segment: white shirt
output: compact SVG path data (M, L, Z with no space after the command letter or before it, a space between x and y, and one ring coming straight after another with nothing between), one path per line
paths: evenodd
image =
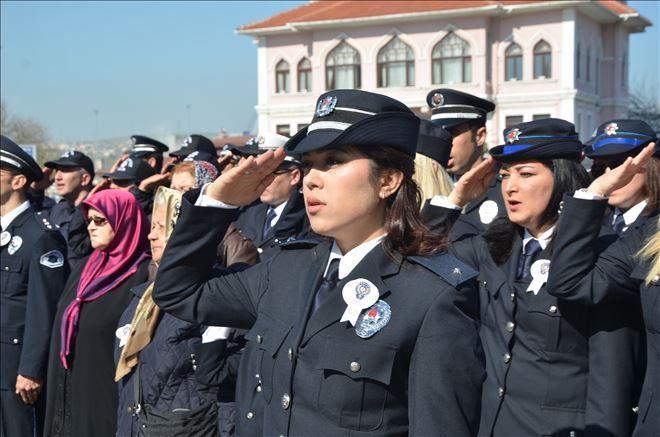
M13 220L30 207L30 202L27 200L21 204L16 208L4 216L0 217L0 222L3 230L7 229Z
M279 220L288 201L287 201L274 208L270 207L268 208L273 210L275 214L274 218L271 220L270 227L274 227Z
M631 224L633 224L646 207L647 203L647 200L644 200L630 208L622 214L625 224L623 228L622 227L622 232L625 232ZM613 225L616 217L614 214L612 221ZM617 207L617 210L620 214L620 209L619 211Z
M542 250L545 250L552 238L556 225L553 225L552 227L543 233L540 237L535 239L539 242L539 244ZM527 229L525 229L523 239L523 255L525 252L526 246L529 241L535 238L531 235Z
M384 238L386 234L385 234L373 239L359 245L344 255L343 256L336 242L333 243L327 265L323 275L326 275L331 261L334 259L339 259L338 279L341 280L350 274L355 267L361 262L363 258L375 248Z

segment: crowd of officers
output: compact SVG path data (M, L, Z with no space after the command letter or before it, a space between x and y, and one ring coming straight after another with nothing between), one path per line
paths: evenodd
M431 120L420 120L404 104L385 96L357 90L332 90L318 97L311 124L290 138L264 131L241 147L228 144L218 152L210 138L191 134L176 151L147 136L132 135L133 148L97 181L91 158L73 150L41 167L11 139L1 136L0 436L151 436L139 413L183 411L214 418L211 429L170 425L171 435L187 435L498 436L660 436L660 244L658 210L660 203L660 149L654 148L658 135L642 120L605 120L583 145L572 123L558 118L536 120L505 128L501 144L486 150L486 121L494 103L450 88L428 92ZM43 194L53 184L58 201Z

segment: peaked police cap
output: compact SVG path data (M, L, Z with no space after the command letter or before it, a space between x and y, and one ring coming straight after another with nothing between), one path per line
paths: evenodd
M13 141L4 135L1 136L0 149L0 160L3 164L11 166L26 177L30 181L40 181L43 177L43 173L38 165L32 157Z
M594 132L592 137L586 144L585 153L589 158L594 159L610 158L615 156L619 157L632 156L636 155L640 150L651 142L657 142L658 136L648 124L642 120L626 119L614 119L601 124ZM655 157L660 156L660 148L656 147L655 152Z
M512 162L528 160L566 159L580 161L583 145L579 140L573 124L565 120L553 118L547 118L519 124L503 131L505 144L493 147L489 152L498 162Z
M343 145L355 146L359 148L372 147L390 147L401 151L411 156L415 154L419 125L419 119L407 106L395 99L379 94L358 90L337 89L324 93L317 100L315 112L310 124L294 135L287 143L285 148L289 153L298 155L310 151Z

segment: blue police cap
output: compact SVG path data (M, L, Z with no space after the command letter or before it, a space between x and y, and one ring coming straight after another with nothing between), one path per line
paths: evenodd
M420 120L419 136L417 146L417 153L424 155L438 162L441 166L446 168L450 155L453 137L445 128L438 126L427 120Z
M43 177L43 173L38 165L31 156L13 141L3 135L0 142L0 162L16 169L28 179L28 181L40 181Z
M585 155L592 159L599 159L615 157L624 157L636 155L640 150L651 142L657 141L657 135L649 125L642 120L626 119L610 120L602 124L595 130L591 139L586 144L585 151ZM660 157L660 148L656 148L655 155Z
M418 137L419 119L407 106L395 99L379 94L358 90L337 89L324 93L318 98L314 115L310 124L298 132L287 142L285 149L291 154L299 154L320 149L343 145L351 145L359 148L370 147L391 147L414 157Z
M450 127L469 122L478 122L485 124L488 113L495 109L495 104L489 101L470 94L451 89L446 89L442 88L430 91L427 95L426 100L428 105L432 110L431 121L435 124L445 127Z
M493 147L489 152L498 162L511 162L527 160L567 159L576 161L580 160L583 146L573 124L565 120L553 118L548 118L519 124L503 131L505 144Z

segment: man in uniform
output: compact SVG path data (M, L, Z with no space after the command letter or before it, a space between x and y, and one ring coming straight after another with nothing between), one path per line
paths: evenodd
M43 422L43 390L46 375L50 337L56 306L68 274L68 265L65 258L66 248L64 239L55 226L50 223L43 212L35 213L28 200L27 191L30 182L41 180L43 174L36 162L9 138L2 136L0 150L0 219L2 228L0 257L1 263L0 276L2 285L0 295L0 436L5 437L41 435Z
M309 224L304 205L304 200L300 190L302 183L301 163L291 156L287 156L285 160L275 172L275 178L262 194L258 202L243 209L235 224L242 234L251 239L260 254L260 261L268 259L278 245L290 238L301 236L309 231ZM244 146L234 150L244 156L256 155L282 147L288 141L287 137L276 134L267 134L252 139Z
M431 123L443 127L453 136L452 146L446 169L455 182L465 173L483 161L484 149L487 133L486 126L487 114L495 109L495 105L491 102L469 94L450 89L435 89L427 94L427 103L432 110ZM488 192L465 207L462 215L452 228L449 235L450 240L454 241L461 237L480 234L485 228L490 223L497 217L506 214L502 198L499 180L495 177ZM430 226L434 227L443 225L434 221L428 216L426 206L423 214ZM440 205L437 200L433 199L429 202L433 205Z
M81 211L76 208L89 194L93 187L92 183L95 175L93 163L91 159L83 153L76 151L68 151L56 160L46 162L45 166L55 171L54 183L58 194L63 198L48 211L48 219L50 223L58 226L68 245L68 251L67 258L70 263L78 260L87 253L78 253L72 248L78 246L77 236L86 234L86 223ZM84 227L84 229L76 229L70 234L71 227L78 228ZM70 244L70 235L77 241Z

